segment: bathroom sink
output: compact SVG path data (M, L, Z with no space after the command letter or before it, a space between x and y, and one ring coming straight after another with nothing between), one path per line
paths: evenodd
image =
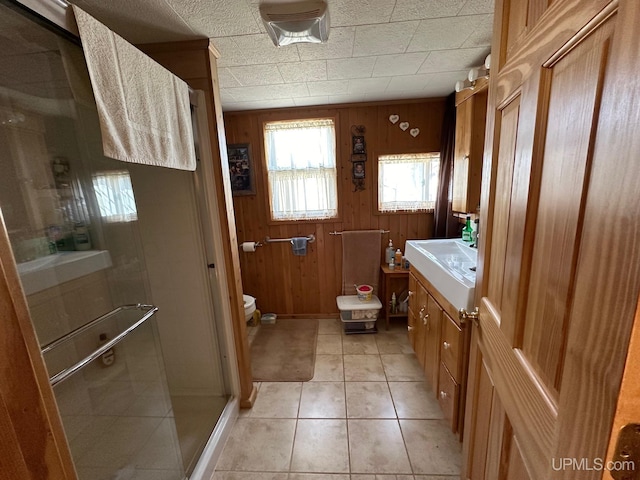
M108 251L91 250L89 251L77 251L61 252L18 264L17 268L25 294L29 295L95 272L112 266L111 259Z
M465 242L460 239L438 239L434 240L407 240L405 257L456 309L464 308L468 310L473 309L476 274L477 250L471 247Z

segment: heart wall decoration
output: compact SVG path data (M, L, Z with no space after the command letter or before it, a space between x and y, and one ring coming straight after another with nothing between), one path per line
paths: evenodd
M404 131L406 131L409 127L409 123L407 122L401 122L399 125L400 129Z
M420 131L418 128L412 128L409 133L415 138L416 137L419 135Z
M396 124L399 120L400 119L399 115L394 114L389 116L389 120L392 124Z

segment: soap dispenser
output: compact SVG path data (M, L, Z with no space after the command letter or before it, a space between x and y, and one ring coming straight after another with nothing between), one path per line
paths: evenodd
M385 264L389 264L393 262L394 262L395 249L394 249L391 238L390 240L389 238L389 244L385 251Z
M462 240L466 242L472 242L473 238L472 235L473 229L471 225L471 220L470 216L466 216L466 223L462 230Z

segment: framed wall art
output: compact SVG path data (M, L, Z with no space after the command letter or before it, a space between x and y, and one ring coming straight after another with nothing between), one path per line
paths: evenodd
M255 194L254 167L251 156L250 144L232 144L227 146L228 161L232 191L233 195L251 195Z

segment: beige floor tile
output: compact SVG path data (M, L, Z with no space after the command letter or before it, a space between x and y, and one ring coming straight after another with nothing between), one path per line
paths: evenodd
M461 476L457 475L415 475L413 478L416 480L459 480Z
M344 375L345 381L385 381L386 379L380 356L376 355L344 355Z
M343 339L343 351L345 355L349 354L353 355L370 354L379 354L375 337L377 335L365 334L353 334L351 335L345 335Z
M323 334L317 336L316 354L337 354L341 355L343 353L342 344L342 334Z
M213 476L211 480L288 480L288 473L267 473L245 472L216 472Z
M383 418L396 419L396 413L387 382L346 382L347 414L348 418Z
M401 333L394 333L382 332L375 336L379 354L412 354L413 350L409 342L406 330Z
M399 474L411 474L412 472L402 436L397 420L370 420L348 419L348 427L351 473Z
M303 384L299 413L298 414L299 418L346 418L345 390L345 384L342 382L307 382Z
M341 355L326 355L322 354L320 355L316 355L316 358L313 381L344 381L343 356Z
M217 471L287 472L289 468L297 419L274 419L242 418L237 420L234 426L216 467Z
M352 475L350 480L414 480L414 475Z
M399 419L443 419L443 414L434 392L428 387L425 382L388 382L389 386L397 414Z
M324 334L341 334L343 330L342 324L339 318L333 318L331 319L319 319L319 328L318 333L319 335Z
M345 419L336 420L318 419L299 419L297 425L290 471L314 473L322 472L333 473L349 473L349 454L347 438L347 424Z
M289 480L350 480L350 475L346 474L325 474L327 473L320 474L298 473L290 473L288 479Z
M425 377L424 373L417 360L414 354L387 354L381 355L381 359L384 366L387 381L424 381Z
M297 418L302 387L302 382L261 382L255 402L249 416L253 418Z
M401 429L404 437L414 473L418 474L439 475L459 475L461 464L461 445L444 420L400 420Z

